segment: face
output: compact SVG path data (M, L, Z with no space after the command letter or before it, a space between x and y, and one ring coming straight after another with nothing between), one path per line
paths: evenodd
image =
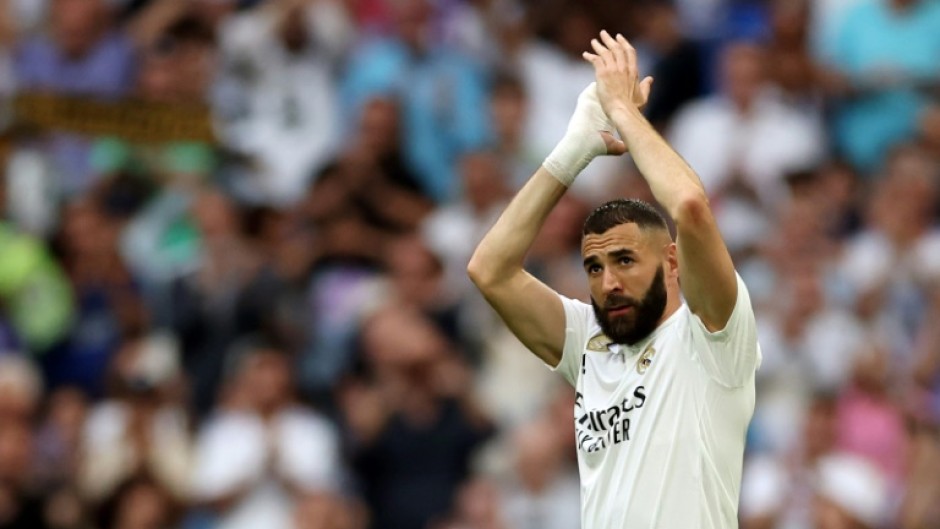
M746 107L754 101L764 83L764 54L761 48L754 45L743 43L731 44L723 53L722 60L722 82L727 95L738 105Z
M245 384L250 390L258 407L264 409L270 409L278 406L288 399L292 389L291 368L288 359L276 351L261 351L254 354L245 367Z
M102 26L102 21L106 21L107 11L104 3L100 0L56 0L52 5L51 18L53 34L61 50L66 56L74 58L80 57L89 51L96 41Z
M590 234L585 236L582 245L584 267L588 277L595 314L604 333L616 343L633 345L646 337L656 328L664 312L667 302L667 292L665 282L665 252L669 245L668 235L659 233L655 230L642 230L635 223L620 224L600 235Z

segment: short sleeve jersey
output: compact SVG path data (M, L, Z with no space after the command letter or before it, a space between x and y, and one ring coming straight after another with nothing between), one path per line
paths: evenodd
M574 415L581 486L582 527L593 529L725 529L737 527L737 512L746 430L753 412L755 400L754 375L761 358L754 315L746 287L739 275L736 305L724 329L711 333L685 303L644 340L632 346L613 344L602 332L590 305L562 297L566 318L566 337L562 359L555 368L577 389Z

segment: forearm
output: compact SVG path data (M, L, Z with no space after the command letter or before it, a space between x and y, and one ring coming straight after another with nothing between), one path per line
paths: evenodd
M490 284L496 284L511 277L515 273L522 270L525 255L535 239L547 216L563 195L567 188L543 167L540 167L528 182L518 193L494 225L480 242L468 265L468 272L472 280L481 287Z
M655 198L667 211L676 222L680 222L684 210L691 202L704 200L706 195L700 179L688 164L665 140L642 115L638 110L632 111L625 110L614 112L611 118L621 137L624 141L637 167L648 183Z

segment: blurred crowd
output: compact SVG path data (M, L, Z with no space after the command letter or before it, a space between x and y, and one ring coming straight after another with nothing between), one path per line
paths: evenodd
M763 353L739 510L743 529L935 529L940 526L940 350L940 194L940 1L926 0L0 0L0 529L572 529L580 526L572 419L574 392L517 342L466 280L465 265L481 234L562 136L579 92L594 78L580 54L601 28L625 34L637 47L643 72L656 78L646 114L701 176L730 249L755 305ZM587 299L579 255L580 223L593 206L616 196L652 197L628 158L596 160L555 209L529 255L528 269L566 296ZM43 94L93 114L96 102L152 111L99 133L25 124L17 101ZM158 142L120 132L163 119L167 107L206 117L214 140L171 130Z

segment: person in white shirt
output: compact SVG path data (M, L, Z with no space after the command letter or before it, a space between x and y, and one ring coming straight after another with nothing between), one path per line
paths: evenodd
M648 98L653 78L638 80L635 49L622 37L602 32L585 58L594 65L596 80L581 95L565 136L479 244L468 265L469 276L519 339L549 366L562 374L576 389L574 415L581 486L581 526L592 529L735 528L746 432L754 407L754 375L760 361L755 321L746 286L736 273L698 176L647 123L640 110ZM600 154L623 154L629 150L657 200L676 223L677 239L673 242L665 220L650 204L635 200L615 200L598 207L588 218L583 229L582 254L592 300L590 305L562 297L523 269L525 255L550 211L590 160Z
M296 402L293 389L291 364L285 354L264 344L248 344L248 349L235 363L229 388L225 391L223 405L200 430L195 445L191 474L192 501L211 509L215 515L213 527L217 529L294 529L293 514L298 502L308 495L338 491L343 477L339 431L325 416Z

